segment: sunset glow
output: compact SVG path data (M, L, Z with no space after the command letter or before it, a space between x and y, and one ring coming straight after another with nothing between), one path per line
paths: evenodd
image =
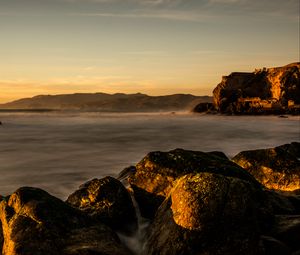
M83 92L130 93L140 92L155 95L181 93L189 93L197 95L209 95L221 78L232 71L252 71L258 67L268 67L285 65L289 63L299 61L299 0L284 1L280 0L129 0L0 0L1 59L0 64L0 103L41 94L53 94Z

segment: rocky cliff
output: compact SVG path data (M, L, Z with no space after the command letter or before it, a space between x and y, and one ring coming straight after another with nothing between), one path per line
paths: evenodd
M213 91L214 105L216 110L222 113L290 113L299 112L300 104L300 62L280 67L256 69L253 73L235 72L227 76L223 76L222 80Z

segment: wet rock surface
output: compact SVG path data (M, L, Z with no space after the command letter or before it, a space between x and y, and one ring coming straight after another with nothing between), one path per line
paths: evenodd
M285 215L293 215L298 214L300 213L299 208L299 204L298 198L297 196L284 194L271 190L265 190L265 193L267 197L268 202L269 202L271 207L274 214Z
M280 146L273 148L256 150L246 151L241 152L235 156L232 160L239 165L248 171L252 175L261 183L268 188L277 190L286 191L294 191L300 188L300 163L299 159L300 143L295 142L293 143Z
M291 250L295 252L295 251L300 250L300 215L280 215L276 216L276 222L271 232L273 236L279 240L287 245Z
M133 254L125 244L130 244L134 254L151 255L225 255L229 254L262 255L277 254L281 255L300 254L300 201L299 190L290 191L289 185L298 181L293 177L298 171L299 143L290 143L272 149L258 150L237 154L248 160L246 166L255 166L255 171L244 169L228 159L222 152L201 152L178 149L167 152L151 152L135 166L124 169L119 176L120 181L128 180L130 185L127 190L119 180L109 177L94 179L84 184L64 202L37 188L23 187L7 197L0 197L0 244L3 255L39 255L44 254L55 255L128 255ZM270 182L262 182L255 174L265 167L280 172L289 181L280 182L269 176L263 177ZM135 208L129 192L132 188L139 208ZM136 217L140 209L150 220ZM269 185L275 186L282 185L277 190L268 189Z
M84 184L76 191L67 198L67 203L83 211L92 217L97 219L112 227L115 230L126 232L134 232L137 227L137 220L134 206L129 193L120 181L112 177L106 177L101 179L94 179Z
M149 230L149 237L146 244L145 254L230 254L260 254L259 241L261 210L259 209L263 200L263 192L251 183L237 178L227 177L220 175L208 173L201 173L197 174L191 174L184 176L177 181L169 196L160 207Z
M226 176L236 177L251 182L255 185L259 186L258 182L245 170L229 160L226 157L223 153L217 152L211 152L207 153L198 151L190 151L181 149L178 149L167 152L152 152L147 155L136 165L136 172L129 178L129 182L134 192L134 197L139 205L143 217L152 218L159 206L168 194L173 186L174 180L186 174L190 173L207 172L220 174Z
M275 255L273 254L280 255L288 255L292 254L291 249L286 245L282 242L272 237L268 236L261 236L260 243L262 249L262 253L265 255Z
M19 189L9 197L7 201L2 201L0 205L0 216L2 225L4 240L2 254L7 255L25 255L29 254L40 255L44 254L55 255L60 254L64 255L95 254L116 254L123 255L130 254L125 247L121 245L117 236L110 228L92 219L78 210L71 207L62 201L50 195L41 189L25 187Z

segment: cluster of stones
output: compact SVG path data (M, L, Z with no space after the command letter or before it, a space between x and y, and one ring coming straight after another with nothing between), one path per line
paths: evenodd
M142 216L148 219L150 223L145 236L143 249L139 254L152 255L165 255L244 254L248 255L261 254L300 254L300 199L298 195L300 187L300 143L293 143L269 149L240 152L231 161L221 152L203 152L178 149L167 152L152 152L147 155L135 166L127 168L118 177L129 184L126 190L121 181L112 177L106 177L102 179L94 179L84 184L64 202L42 190L37 188L23 187L7 197L3 197L0 206L0 218L1 222L0 241L3 255L38 255L42 254L81 255L129 255L134 253L119 239L117 233L133 236L138 226L136 213L130 191L138 205Z

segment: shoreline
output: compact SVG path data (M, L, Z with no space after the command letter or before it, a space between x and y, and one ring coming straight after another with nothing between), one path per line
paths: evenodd
M284 252L279 254L292 254L300 249L299 242L294 241L294 229L300 227L300 142L294 142L271 148L239 152L231 160L222 152L214 151L210 152L192 151L180 149L165 152L157 151L150 152L134 166L126 168L120 173L118 178L108 177L88 181L71 194L65 202L38 188L22 187L9 196L1 197L0 210L0 218L4 236L0 230L0 246L3 240L3 255L26 254L17 252L14 247L22 247L34 254L61 254L65 255L90 254L151 255L162 254L192 254L196 252L204 252L228 254L259 254L266 255L280 247ZM219 212L219 204L225 206L222 213ZM41 244L50 238L51 242L43 246ZM39 224L29 223L32 218ZM117 232L123 242L118 241ZM7 215L8 210L13 214ZM25 228L31 232L24 232ZM199 242L205 245L198 246ZM175 245L173 239L177 240Z

